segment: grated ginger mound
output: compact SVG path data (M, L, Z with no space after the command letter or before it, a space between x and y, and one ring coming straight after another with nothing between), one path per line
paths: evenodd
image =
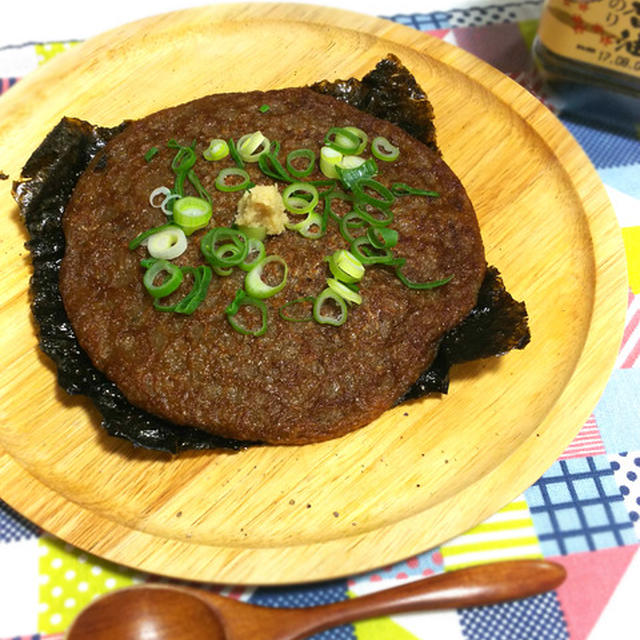
M285 224L288 220L282 197L276 185L257 185L244 193L238 203L235 222L238 226L259 227L264 227L268 235L276 235L282 233L285 229Z

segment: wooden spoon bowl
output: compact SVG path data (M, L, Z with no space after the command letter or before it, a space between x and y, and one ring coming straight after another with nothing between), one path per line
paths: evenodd
M532 596L557 587L565 579L566 573L562 565L542 560L516 560L483 565L445 573L365 596L311 608L283 609L256 606L231 599L200 589L148 584L120 590L102 597L83 610L67 632L66 640L228 640L298 640L316 632L345 623L394 613L485 605Z

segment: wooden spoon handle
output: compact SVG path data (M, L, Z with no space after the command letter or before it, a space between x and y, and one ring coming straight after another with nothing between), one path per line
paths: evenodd
M442 574L364 596L305 610L304 624L301 620L296 621L299 625L290 636L282 635L282 640L298 640L310 634L344 623L395 613L487 605L531 596L553 589L562 583L566 576L565 569L561 565L543 560L515 560L476 566Z

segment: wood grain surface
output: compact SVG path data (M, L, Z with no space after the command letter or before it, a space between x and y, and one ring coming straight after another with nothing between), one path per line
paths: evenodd
M10 194L10 181L0 182L0 206L4 227L0 237L1 307L0 497L35 523L84 550L138 569L197 580L252 584L294 583L345 575L406 558L463 532L512 500L541 475L570 442L595 405L613 366L623 328L627 292L625 263L619 228L603 187L584 153L553 115L516 83L462 50L398 24L353 13L305 5L241 4L213 6L163 15L127 25L74 47L26 77L0 99L0 168L14 180L31 152L64 114L108 126L213 92L300 86L324 78L361 76L391 51L414 73L434 104L438 139L445 159L462 180L478 212L489 262L499 267L513 296L527 301L533 338L525 351L454 368L449 396L429 398L397 407L366 428L337 440L304 447L269 447L237 453L188 453L173 457L139 450L102 434L96 411L83 399L69 397L57 387L53 364L39 352L28 300L29 258L23 245L27 237Z

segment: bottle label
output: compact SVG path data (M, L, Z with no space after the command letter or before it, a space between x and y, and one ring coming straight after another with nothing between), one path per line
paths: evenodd
M555 54L580 62L587 63L640 78L640 0L547 0L540 21L538 36L542 44Z

